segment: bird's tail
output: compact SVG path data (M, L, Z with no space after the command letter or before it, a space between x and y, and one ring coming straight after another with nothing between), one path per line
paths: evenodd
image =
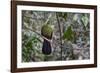
M45 38L44 40L42 50L43 54L47 55L51 54L52 50L50 42L48 42Z

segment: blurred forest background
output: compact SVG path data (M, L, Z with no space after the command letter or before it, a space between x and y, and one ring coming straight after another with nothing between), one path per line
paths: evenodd
M57 61L78 60L89 59L90 57L90 14L88 13L81 13L63 12L58 12L40 11L22 10L22 62L32 62L49 61ZM53 26L53 31L52 40L48 39L42 35L41 34L41 29L43 26L44 25L48 25ZM44 40L45 39L46 39L50 42L52 47L52 51L50 55L46 55L42 52L42 48ZM45 33L49 32L47 31L43 32Z

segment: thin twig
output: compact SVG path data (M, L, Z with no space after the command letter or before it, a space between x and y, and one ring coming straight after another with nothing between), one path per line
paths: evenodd
M48 18L44 24L47 24L50 19L52 16L52 14L50 14Z
M33 29L29 27L25 26L25 29L32 31L38 35L42 38L46 40L51 43L51 40L50 40L43 36L39 33L37 32ZM25 24L25 23L24 22L24 24Z
M28 30L32 31L38 35L42 38L47 40L48 42L52 43L52 40L50 40L43 36L39 33L37 32L33 29L28 27L26 23L23 24L25 24L25 28ZM48 18L44 24L47 24L50 19L52 16L52 14L50 14ZM33 17L25 16L25 17L33 19ZM37 15L36 12L35 15Z

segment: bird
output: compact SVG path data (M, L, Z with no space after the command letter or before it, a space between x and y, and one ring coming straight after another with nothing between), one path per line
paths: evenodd
M46 24L42 26L42 28L41 28L41 35L44 36L45 38L47 38L47 39L44 39L44 41L43 40L42 53L46 55L50 55L52 51L51 43L48 40L51 40L52 39L52 35L53 35L53 28L52 25ZM47 39L48 39L48 40Z

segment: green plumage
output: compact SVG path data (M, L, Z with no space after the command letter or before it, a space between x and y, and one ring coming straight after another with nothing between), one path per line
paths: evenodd
M41 34L47 38L50 39L52 38L53 29L52 28L50 25L43 25L41 29Z

